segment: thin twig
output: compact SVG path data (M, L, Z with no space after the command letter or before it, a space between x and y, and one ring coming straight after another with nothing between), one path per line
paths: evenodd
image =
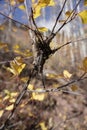
M72 43L79 42L80 41L87 40L87 38L81 38L83 39L79 39L71 41L70 41L64 44L53 50L53 54L54 53L64 47Z
M39 39L39 41L40 39L42 43L43 42L43 38L41 34L38 29L37 25L33 16L33 9L31 7L31 16L34 27L35 25L36 35Z
M56 19L56 21L53 27L51 34L53 33L58 21L62 13L64 8L67 1L68 0L65 0L61 9Z
M28 26L16 20L15 20L8 16L4 14L0 11L0 15L1 15L15 22L21 24L19 25L23 25L26 29L32 30L31 31L35 32L35 30L34 30Z
M48 92L46 93L53 92L57 92L63 89L63 88L70 87L72 86L69 86L80 81L87 79L87 76L86 76L82 78L81 77L75 80L73 80L63 85L59 86L56 88L45 89L39 90L28 90L28 92L33 92L38 93L36 92L40 93L44 93Z
M56 35L63 27L74 19L75 19L76 14L73 18L73 12L74 14L76 10L81 1L82 0L79 0L75 7L74 8L71 13L60 27L61 28L57 28L59 29L54 33L50 33L52 34L47 38L46 39L46 40L49 45L52 40ZM70 20L69 21L69 19L70 19ZM57 22L58 22L58 21L57 20Z
M58 30L57 30L55 34L56 34L68 23L72 21L75 17L73 19L73 12L74 14L76 10L81 1L82 0L79 0L75 7L74 8L71 13L67 18L65 21ZM71 17L70 21L69 19ZM69 21L68 21L68 20L69 20Z

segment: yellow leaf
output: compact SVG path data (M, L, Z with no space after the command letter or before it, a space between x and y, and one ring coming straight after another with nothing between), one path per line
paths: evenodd
M9 99L10 97L8 95L4 97L3 100L4 101Z
M64 70L63 73L64 77L67 78L71 78L72 74L70 73L66 70Z
M32 3L36 2L34 1L36 0L32 0Z
M39 0L38 3L38 5L42 7L51 6L55 6L55 4L54 0Z
M25 83L26 82L28 82L26 81L30 78L26 77L22 77L21 80L22 81Z
M12 98L14 99L10 99L9 101L10 103L14 103L16 99Z
M87 57L85 57L83 61L83 67L84 71L86 71L87 73Z
M33 14L34 18L36 18L40 16L41 14L41 8L42 7L38 6L34 9Z
M41 32L47 32L49 30L45 27L40 27L37 29Z
M87 6L87 0L84 0L84 5Z
M15 53L19 54L23 56L28 57L32 56L32 52L31 52L28 50L23 51L19 50L20 49L20 45L18 49L17 47L16 44L13 48Z
M0 116L1 118L4 112L3 110L0 110Z
M56 74L50 74L48 73L46 74L47 78L53 78L54 79L58 77Z
M15 97L19 94L16 92L11 92L7 90L4 90L4 91L6 95L3 99L4 100L8 100L9 98L9 102L14 102L15 99L13 98Z
M18 93L16 92L11 92L11 97L14 97L18 95Z
M6 88L4 91L5 94L10 95L11 94L10 91L9 92Z
M39 124L41 128L41 130L48 130L45 124L45 122L42 122L40 123Z
M72 11L68 11L64 14L69 17L72 13Z
M38 0L38 2L34 4L33 5L33 12L34 18L36 18L40 16L41 14L41 10L43 7L50 6L54 6L55 4L54 0Z
M4 109L10 111L13 109L14 105L13 104L8 106Z
M10 0L10 5L12 6L16 5L16 1L14 0Z
M75 85L72 85L71 88L72 91L77 91L78 89L79 88Z
M24 64L21 57L17 57L12 61L10 62L10 66L12 67L7 67L7 70L14 74L15 75L19 75L25 67L27 65L25 64Z
M32 95L32 99L40 101L43 101L45 98L45 93L37 93L39 92L35 93L33 91ZM35 90L40 90L38 91L42 90L39 88Z
M87 10L85 10L77 14L79 15L81 19L83 24L87 24Z
M32 56L32 52L28 51L30 50L25 50L22 55L26 56L24 57L28 57Z
M35 87L31 84L29 84L28 87L29 90L33 90L34 88Z
M18 8L22 10L25 10L25 6L24 5L20 5Z
M20 48L21 47L17 44L13 46L14 51L15 50Z

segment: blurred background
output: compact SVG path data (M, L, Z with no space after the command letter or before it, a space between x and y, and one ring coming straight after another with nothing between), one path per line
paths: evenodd
M19 93L22 89L22 84L24 83L24 79L20 82L21 77L26 78L32 67L33 58L32 55L32 38L29 32L29 30L24 27L21 23L27 25L29 24L28 17L26 16L30 15L31 0L26 0L24 4L24 0L0 0L0 12L13 19L19 21L19 23L15 22L0 14L0 110L4 110L4 114L0 116L0 123L2 124L10 111L4 109L12 103L4 97L9 95L7 91L3 91L7 89L10 93L15 92ZM47 94L45 99L42 101L34 100L30 100L30 98L26 101L28 94L26 94L21 104L17 109L16 113L12 119L12 123L18 122L18 126L11 130L87 130L87 80L85 80L77 83L78 89L76 88L77 95L69 94L62 92L56 93L51 93ZM53 40L51 44L51 48L56 48L72 40L72 43L62 48L58 51L51 57L47 61L44 68L44 73L46 80L46 88L55 88L70 81L69 80L68 76L72 75L72 79L76 79L83 73L81 69L83 59L87 56L87 39L85 39L87 36L87 24L83 25L81 20L78 16L77 18L65 26L56 36ZM38 27L44 27L48 28L48 32L43 34L45 37L49 35L55 22L58 13L61 9L64 0L55 0L55 7L47 7L42 9L42 15L36 19L36 24L37 22ZM14 76L4 68L10 66L10 62L17 56L21 56L25 64L26 62L26 67L23 71L18 77ZM66 11L71 11L76 4L77 0L67 0L67 2L60 18L60 21L65 19L65 15ZM34 78L31 83L36 87L43 87L40 80ZM79 12L86 8L83 3L84 1L82 0L77 9L77 12ZM68 73L66 77L63 76L63 72L65 69ZM61 25L61 22L58 22L55 32ZM83 95L77 96L79 91ZM19 6L21 5L23 6L20 9ZM84 39L82 40L76 41L79 39ZM25 8L23 8L24 6L25 4Z

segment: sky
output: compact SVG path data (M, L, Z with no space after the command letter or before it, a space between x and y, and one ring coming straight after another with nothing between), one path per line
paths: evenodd
M57 3L56 7L48 7L44 9L42 9L42 11L43 15L40 17L36 19L36 24L37 22L38 26L45 26L50 29L51 29L54 24L53 24L57 16L60 9L61 3L62 0L56 0L57 2ZM25 24L28 24L28 21L26 12L21 10L18 8L16 8L13 13L14 13L13 18L14 19ZM9 5L4 1L6 0L0 0L0 11L1 11L7 15L8 15L9 11ZM69 0L70 2L74 1L73 2L72 4L71 2L71 7L67 6L66 5L65 11L69 10L70 8L74 6L76 2L76 0L73 1L73 0ZM30 7L31 3L30 1L32 0L26 0L27 3L26 3L28 11L29 14L30 12ZM2 25L3 21L2 18L4 17L0 15L0 22ZM83 7L82 9L83 5L83 0L82 1L80 5L80 8L82 11Z

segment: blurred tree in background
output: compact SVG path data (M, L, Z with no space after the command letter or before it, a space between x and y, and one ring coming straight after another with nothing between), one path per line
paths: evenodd
M0 125L0 129L3 130L11 129L14 130L74 130L72 129L87 130L87 98L86 94L87 88L87 40L87 6L87 0L80 0L74 1L70 0L31 0L1 0L0 3Z

